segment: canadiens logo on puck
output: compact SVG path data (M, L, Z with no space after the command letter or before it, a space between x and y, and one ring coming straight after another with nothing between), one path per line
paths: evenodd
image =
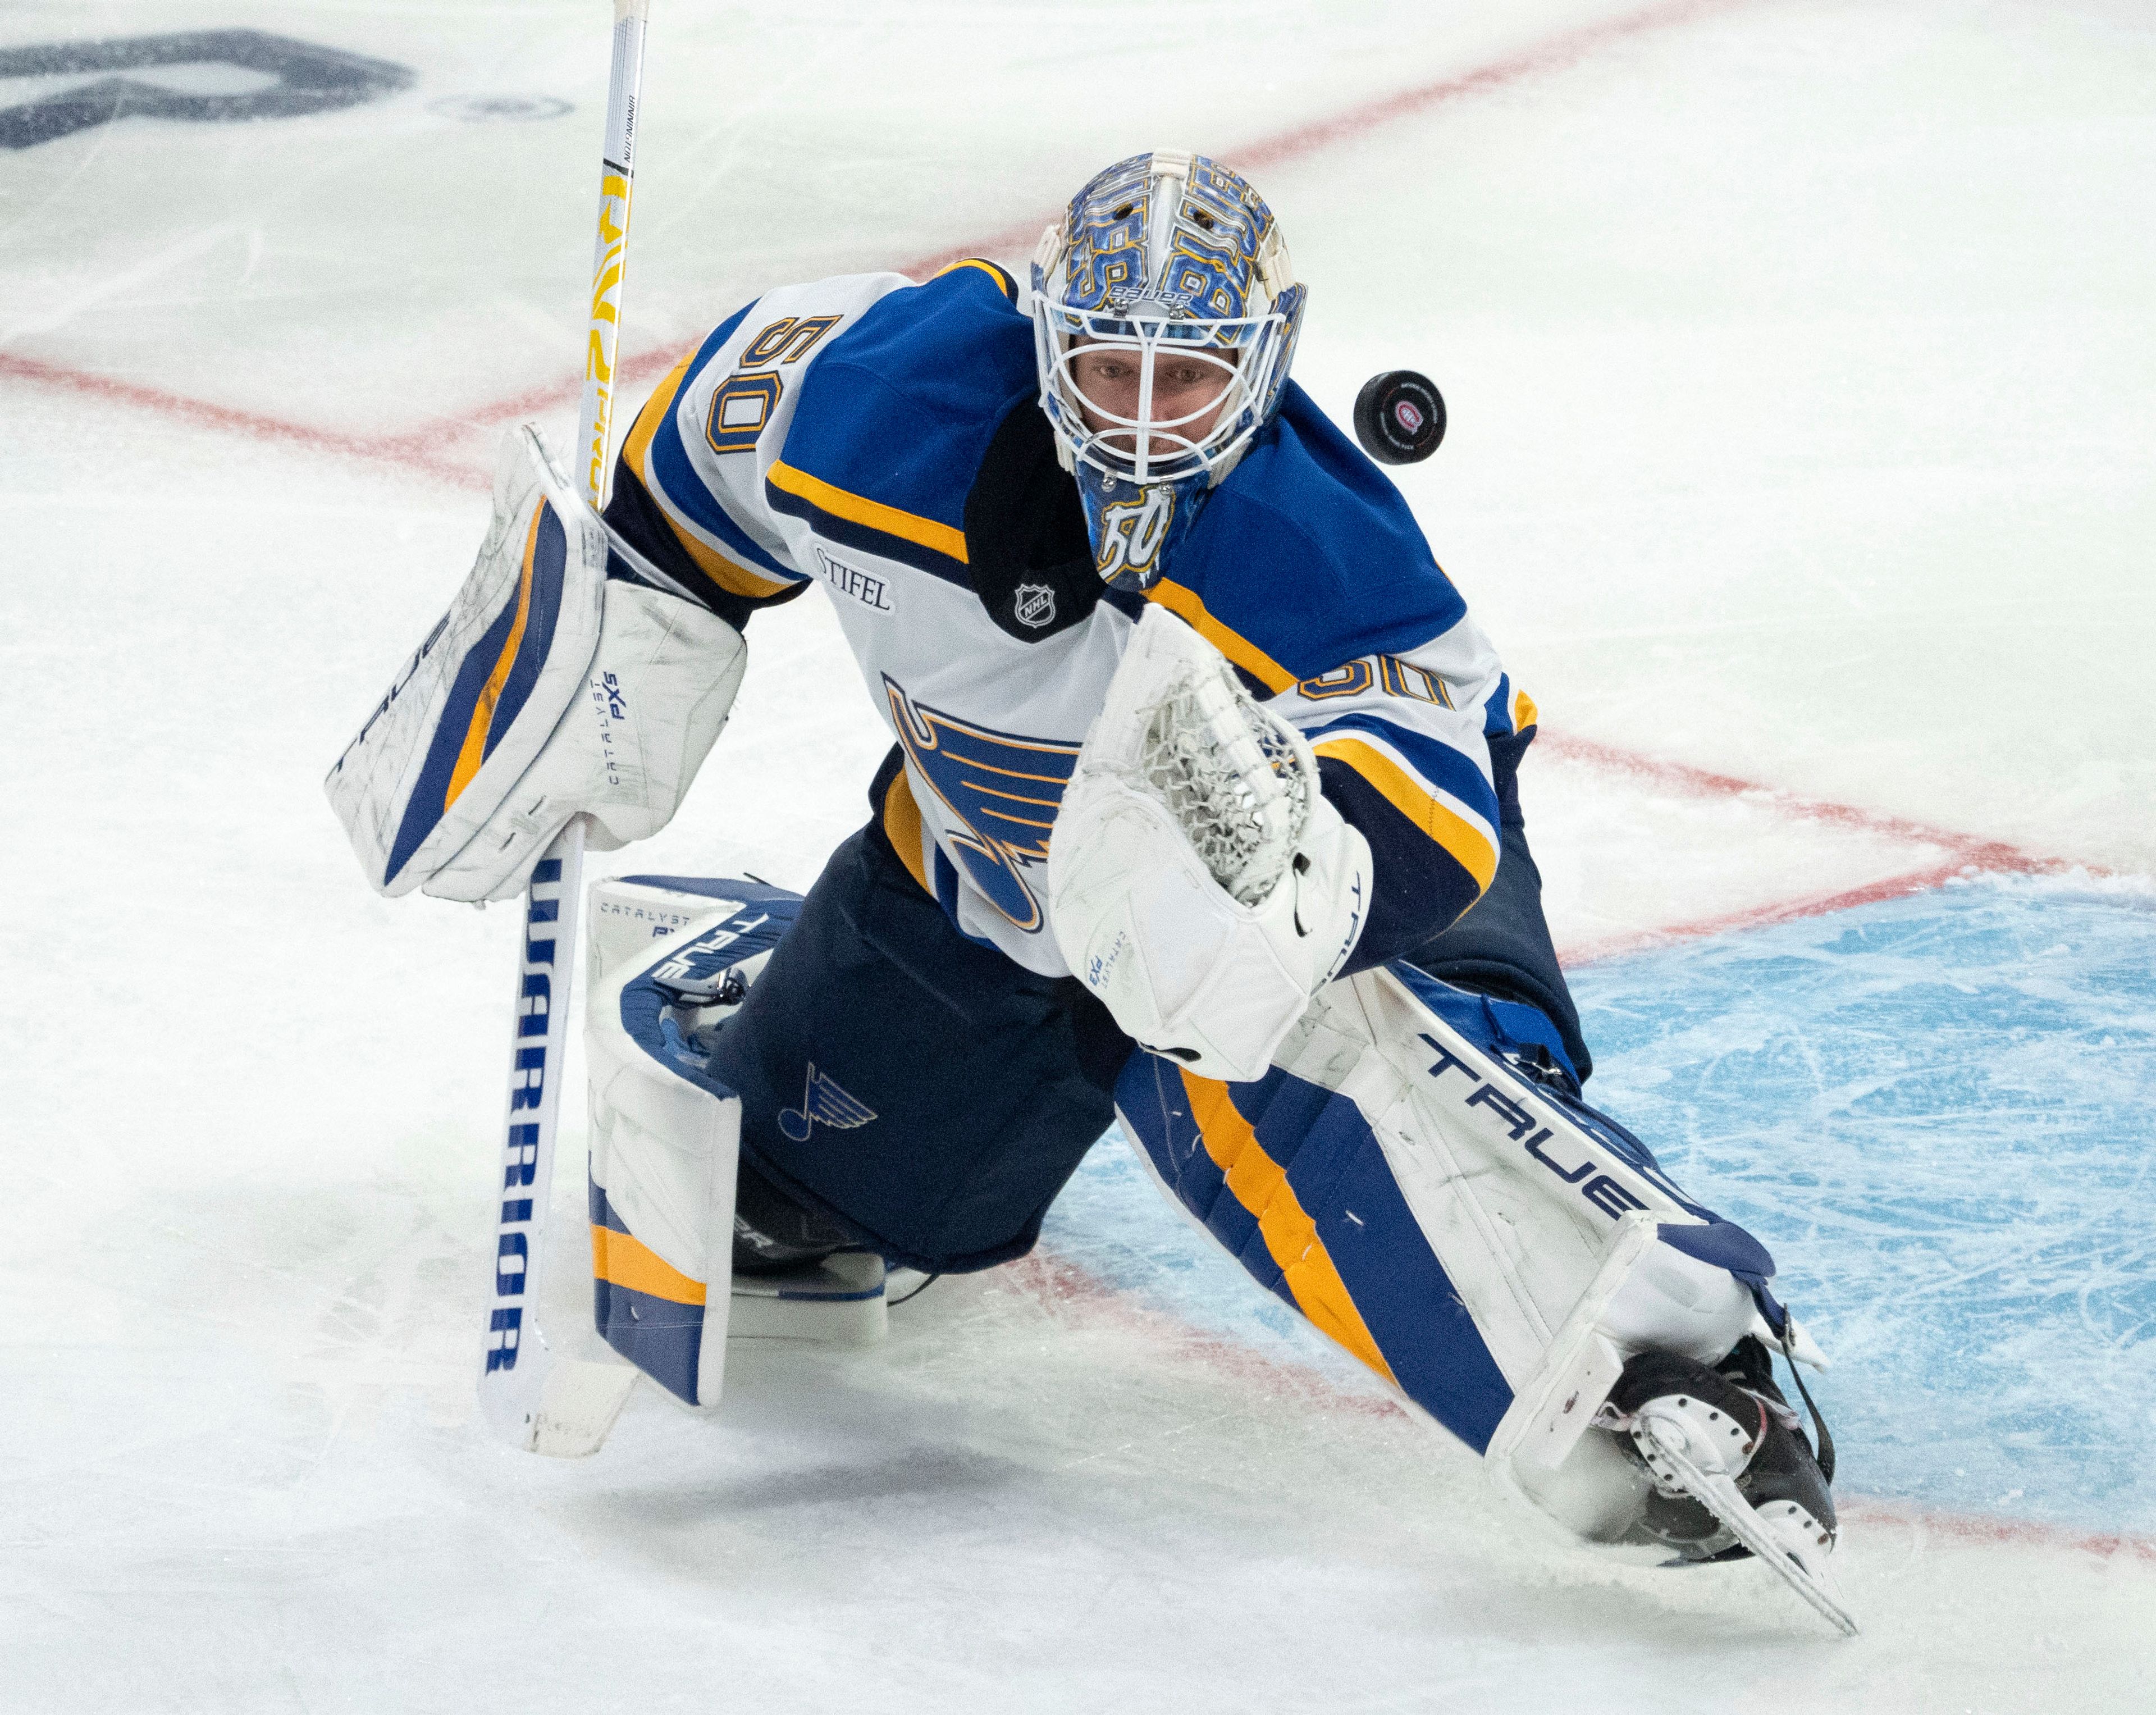
M1445 404L1435 384L1416 371L1396 370L1373 376L1363 388L1354 403L1353 421L1358 439L1368 456L1384 465L1402 465L1419 462L1435 451L1444 438L1446 424Z
M1052 624L1056 614L1055 591L1050 586L1036 583L1021 583L1016 588L1014 604L1014 615L1018 623L1031 629L1040 629Z

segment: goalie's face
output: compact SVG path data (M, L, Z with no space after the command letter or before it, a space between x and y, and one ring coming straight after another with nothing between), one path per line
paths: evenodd
M1101 484L1217 485L1273 418L1283 394L1306 291L1296 283L1271 212L1241 175L1202 155L1157 151L1116 163L1087 182L1036 249L1029 283L1042 409L1054 427L1061 460L1089 496Z
M1084 422L1103 449L1133 461L1151 464L1204 446L1213 434L1234 391L1241 352L1235 349L1161 348L1086 342L1071 352L1068 372Z

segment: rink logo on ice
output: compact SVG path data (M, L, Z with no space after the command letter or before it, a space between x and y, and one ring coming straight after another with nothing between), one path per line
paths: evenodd
M227 29L38 44L0 49L0 79L79 80L23 104L0 108L0 148L25 149L127 118L218 123L315 116L378 99L410 86L415 74L402 65L250 29Z
M501 95L463 95L439 98L428 104L429 112L463 122L481 124L529 122L566 116L573 110L572 103L556 97Z
M552 1004L562 896L562 863L548 859L535 866L529 892L504 1161L503 1197L498 1224L495 1304L490 1313L486 1372L514 1369L519 1353L536 1200L547 1195L543 1137L550 1053L562 1046L565 1026L557 1022Z
M835 1130L855 1129L877 1118L877 1114L809 1063L801 1107L781 1109L777 1119L780 1131L795 1142L806 1142L817 1123Z

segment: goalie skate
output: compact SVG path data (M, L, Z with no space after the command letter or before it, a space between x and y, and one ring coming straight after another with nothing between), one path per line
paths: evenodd
M1625 1438L1656 1484L1644 1533L1676 1549L1685 1563L1755 1556L1845 1635L1857 1635L1857 1625L1827 1565L1836 1539L1836 1521L1826 1478L1832 1469L1830 1450L1822 1472L1772 1383L1764 1349L1748 1339L1734 1356L1738 1375L1666 1353L1644 1353L1630 1362L1594 1423Z

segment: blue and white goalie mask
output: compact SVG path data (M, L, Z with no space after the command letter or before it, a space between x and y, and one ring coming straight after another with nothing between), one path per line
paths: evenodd
M1042 407L1054 428L1062 462L1076 478L1100 574L1113 588L1141 591L1157 581L1212 488L1224 479L1276 412L1287 377L1304 301L1270 209L1241 176L1200 155L1156 151L1123 161L1098 174L1073 198L1062 223L1045 231L1031 269L1032 306Z

